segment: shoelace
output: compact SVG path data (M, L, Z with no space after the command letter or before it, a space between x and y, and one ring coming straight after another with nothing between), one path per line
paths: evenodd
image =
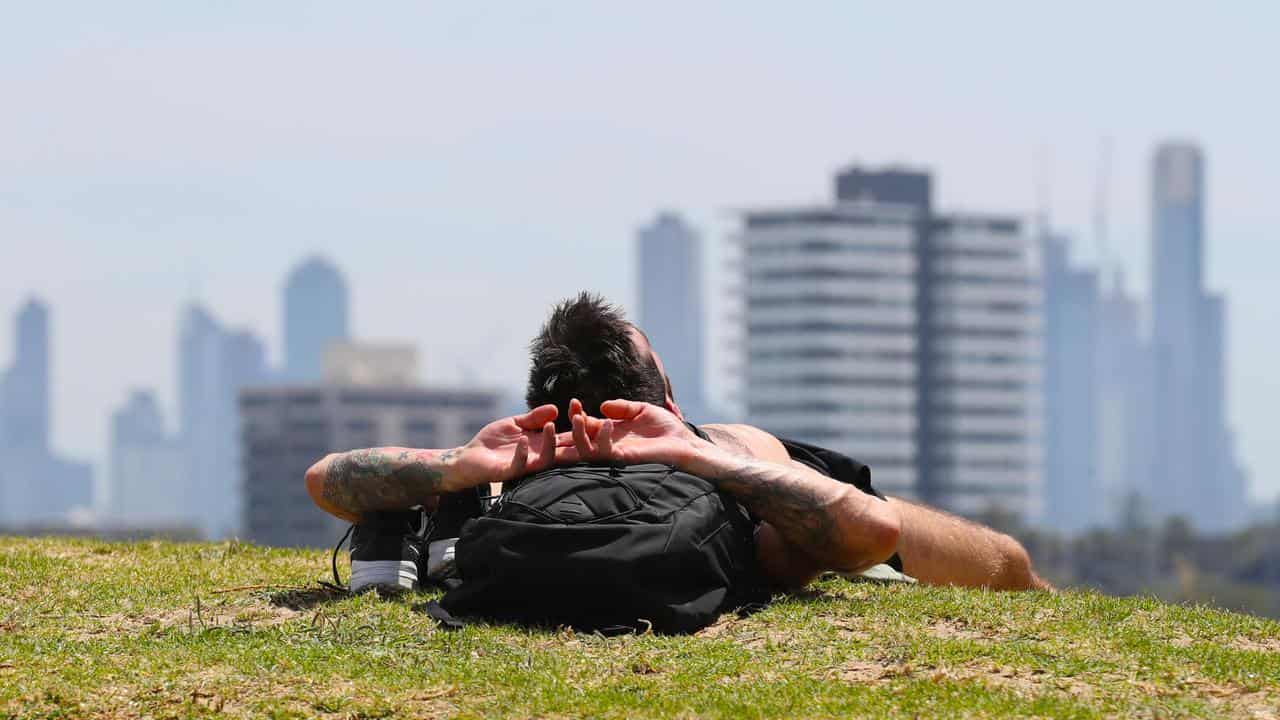
M328 583L320 580L321 585L340 591L345 592L349 592L349 587L344 584L340 577L337 565L337 557L340 550L343 545L351 536L355 527L355 523L349 525L347 529L334 547L332 552L331 561L331 566L333 577L333 583Z
M344 533L333 548L331 556L332 583L320 581L321 585L345 592L349 592L349 585L344 583L340 576L337 564L338 554L344 544L351 538L356 526L354 523L349 525ZM418 534L413 533L409 535L421 538L427 538L434 526L434 515L425 513L424 525Z

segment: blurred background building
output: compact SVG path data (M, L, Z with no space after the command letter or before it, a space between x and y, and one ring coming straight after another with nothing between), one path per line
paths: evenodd
M1245 512L1243 478L1236 465L1230 432L1225 423L1225 299L1206 290L1204 278L1205 231L1204 226L1205 172L1203 154L1198 146L1183 141L1159 144L1153 156L1151 194L1152 329L1155 441L1150 496L1157 514L1186 516L1197 528L1218 531L1240 524Z
M224 328L206 309L192 304L184 312L180 329L178 360L179 439L184 455L183 473L179 482L184 486L193 525L209 537L225 537L238 532L243 500L240 490L239 422L236 403L237 393L243 388L264 383L268 378L265 350L260 340L247 330Z
M711 420L707 401L705 369L705 314L703 282L703 258L702 237L677 214L663 211L648 225L640 229L637 242L639 311L637 321L652 345L660 354L682 413L693 423Z
M125 404L112 415L111 433L109 497L103 499L111 525L138 528L197 528L200 524L197 505L192 495L195 489L187 483L187 462L183 444L169 432L160 407L152 391L134 390Z
M739 241L744 255L746 420L778 434L838 449L871 464L877 484L886 492L913 497L966 515L998 507L1031 519L1041 514L1040 286L1038 253L1015 217L965 213L938 213L933 210L931 177L926 173L899 169L871 170L855 167L837 175L835 204L808 208L746 211Z
M322 257L313 257L301 263L290 272L284 288L284 364L283 375L289 382L313 382L321 378L324 354L330 344L348 339L348 293L345 281L335 265Z
M743 386L747 422L784 436L842 450L872 466L876 484L886 492L918 497L921 460L918 411L920 371L918 324L918 241L927 220L927 185L913 203L879 201L874 197L851 199L825 206L751 210L743 214L743 229L737 239L742 253Z
M1060 530L1075 532L1100 524L1106 503L1102 493L1099 444L1102 440L1100 403L1103 396L1099 363L1101 298L1097 270L1074 267L1070 259L1070 239L1059 235L1047 235L1042 239L1044 270L1044 362L1046 505L1053 510L1045 515L1045 521Z
M1123 523L1122 515L1135 512L1154 521L1180 516L1197 530L1218 533L1241 527L1248 514L1244 474L1236 458L1232 434L1225 420L1226 299L1205 289L1202 266L1205 251L1203 154L1193 143L1163 143L1154 151L1151 178L1151 247L1153 288L1149 337L1142 332L1142 304L1126 291L1123 273L1117 269L1109 287L1104 287L1100 270L1081 267L1071 259L1069 239L1049 233L1045 237L1046 455L1048 506L1043 525L1070 533Z
M51 358L49 309L42 301L32 298L24 303L16 315L12 363L0 378L0 526L23 527L55 521L76 508L87 508L92 502L92 471L88 464L65 459L56 453L50 443L51 409Z

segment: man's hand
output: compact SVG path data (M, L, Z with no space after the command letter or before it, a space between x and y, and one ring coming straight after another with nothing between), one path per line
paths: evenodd
M589 417L584 413L580 402L574 398L570 405L572 432L560 434L557 438L556 462L561 464L580 461L600 461L626 464L657 463L671 465L696 475L703 470L709 455L723 454L718 447L696 436L678 417L665 409L649 403L624 400L611 400L603 403L601 409L604 419Z
M486 426L465 446L446 450L381 447L330 454L313 465L305 475L307 492L321 509L345 520L356 522L367 511L404 509L421 504L430 504L437 495L458 491L492 482L501 482L552 466L556 453L556 437L554 425L557 410L554 405L544 405L525 414L498 420Z
M458 453L456 461L457 479L461 489L492 482L505 482L552 466L556 458L556 436L554 421L558 413L556 406L551 404L538 407L525 414L496 420L482 428L470 442L453 452Z

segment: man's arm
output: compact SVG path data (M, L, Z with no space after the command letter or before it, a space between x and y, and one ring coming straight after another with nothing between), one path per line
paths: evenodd
M928 584L979 587L1007 590L1024 589L1051 589L1050 585L1036 575L1026 550L1013 538L983 526L926 506L892 498L888 502L893 505L901 521L897 549L905 573ZM803 584L824 569L784 539L771 537L770 528L764 528L758 538L761 560L771 575L789 586ZM748 425L716 425L702 428L718 445L739 449L760 458L790 460L785 448L772 434Z
M456 461L462 449L434 450L393 447L382 447L330 454L313 465L304 476L308 493L317 506L327 512L350 522L358 522L361 514L369 511L402 509L429 503L434 496L461 486L463 482L456 471Z
M898 551L905 573L929 584L983 587L1000 590L1052 589L1051 585L1037 576L1033 569L1028 553L1018 541L994 530L935 509L890 497L889 502L896 508L902 520L902 531L898 541Z
M903 563L903 572L928 584L979 587L1006 590L1031 589L1051 589L1050 585L1035 574L1027 551L1012 537L936 509L890 497L888 502L893 505L900 519L900 531L896 551ZM757 538L760 558L767 571L784 585L803 585L824 569L784 538L775 538L771 528L765 527ZM740 450L763 459L782 459L800 467L807 467L791 461L785 447L771 434L749 425L709 425L702 429L719 445Z
M786 585L802 585L824 569L845 570L853 558L864 561L859 570L883 560L896 550L903 562L905 572L927 584L984 587L995 589L1052 589L1034 573L1028 554L1016 540L993 530L933 509L892 498L886 502L789 460L786 450L774 436L751 426L727 425L704 428L715 441L743 454L773 461L772 465L783 465L777 458L786 458L785 465L801 478L810 473L851 493L862 503L853 507L844 503L824 506L840 516L835 519L828 518L821 501L806 503L815 517L805 518L806 502L796 502L795 488L812 486L784 482L780 490L794 501L779 503L760 482L779 474L748 472L736 487L732 478L724 486L767 522L757 537L760 560L769 576ZM841 528L860 522L858 511L867 512L868 527L854 528L852 537L864 533L889 535L887 527L876 529L877 523L894 523L895 546L862 555L836 544L827 549L840 548L834 558L814 543L822 528ZM660 451L673 457L690 449L676 445L664 448L649 441L645 453ZM603 427L593 420L592 430L597 434ZM693 446L693 453L705 452L705 447ZM615 406L617 414L624 415L623 406ZM734 468L728 466L716 472L731 472ZM706 469L690 471L701 475ZM610 429L615 437L620 430Z
M432 450L391 447L365 449L327 455L306 472L304 480L309 495L320 509L350 522L358 522L362 513L379 510L395 510L430 503L435 495L458 491L491 482L500 482L551 466L555 459L556 437L553 421L558 413L554 405L544 405L525 414L499 420L487 425L466 445L448 450Z
M793 555L799 550L802 568L785 566L785 558L762 553L761 560L770 576L790 584L809 579L815 568L858 571L883 561L895 551L899 523L895 510L888 504L800 464L777 462L752 456L753 437L740 435L742 448L727 449L696 437L675 415L653 405L626 401L608 401L601 409L610 420L602 421L574 413L572 435L558 460L605 459L627 463L663 462L712 481L765 521L759 541Z
M784 464L723 453L708 453L682 468L715 482L765 522L762 559L771 575L787 584L801 584L818 570L859 572L886 560L896 549L901 523L895 509L885 502L797 463ZM777 545L773 553L768 552L769 545ZM787 567L778 567L785 560Z

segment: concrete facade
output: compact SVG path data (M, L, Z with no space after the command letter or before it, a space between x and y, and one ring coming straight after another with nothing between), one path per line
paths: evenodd
M307 494L302 480L308 467L329 453L369 447L392 446L443 448L459 446L472 438L483 426L499 417L500 394L488 391L382 387L290 386L244 390L240 395L239 410L243 428L241 442L244 465L244 537L266 545L324 547L336 542L346 525L316 508Z
M876 486L890 494L917 498L961 513L974 514L998 506L1027 517L1041 512L1040 292L1038 255L1015 218L972 214L935 214L930 176L915 171L848 169L836 178L836 202L829 206L746 211L740 241L743 269L746 421L783 436L813 442L854 456L871 466Z

